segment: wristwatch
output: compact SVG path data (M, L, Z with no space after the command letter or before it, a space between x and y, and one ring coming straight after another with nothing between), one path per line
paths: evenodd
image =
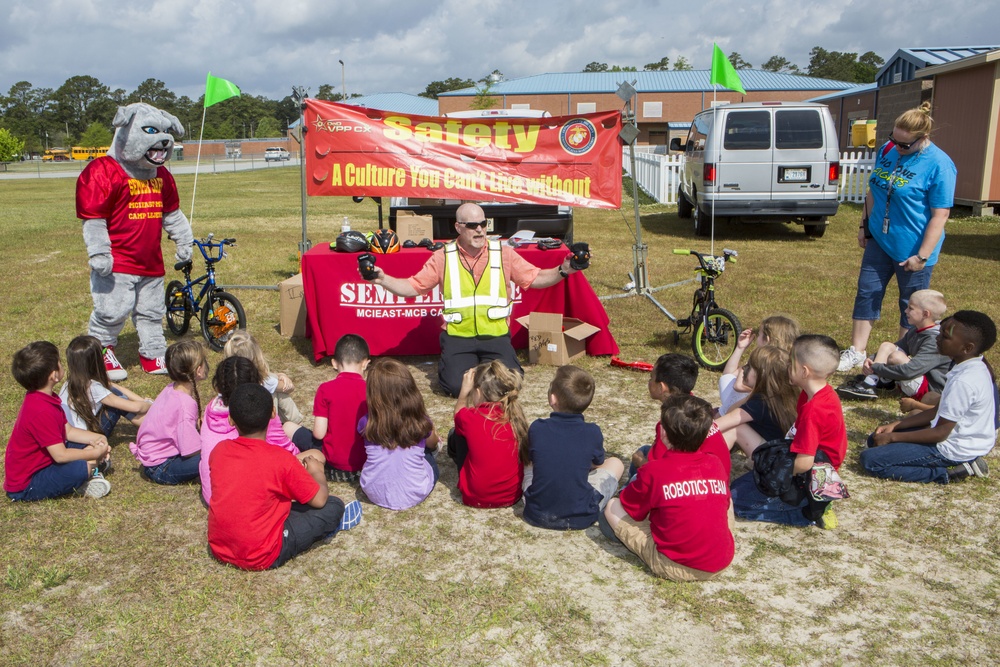
M560 276L564 279L568 278L570 274L565 271L564 271L560 266L559 271Z
M927 262L929 258L916 254L916 257L920 263L925 263Z

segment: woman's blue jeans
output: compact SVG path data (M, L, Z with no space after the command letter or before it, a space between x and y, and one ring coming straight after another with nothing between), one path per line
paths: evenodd
M880 320L882 303L891 277L896 276L899 293L900 327L909 327L905 317L905 312L910 296L914 292L929 287L934 266L927 266L916 272L905 271L893 258L888 255L874 239L868 239L864 252L858 279L856 296L852 319L857 320Z

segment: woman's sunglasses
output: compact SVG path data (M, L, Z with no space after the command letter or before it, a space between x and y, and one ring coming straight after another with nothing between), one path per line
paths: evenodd
M909 143L896 140L890 132L889 138L895 145L904 150L908 150L914 145L922 140L923 136L919 137L915 140Z

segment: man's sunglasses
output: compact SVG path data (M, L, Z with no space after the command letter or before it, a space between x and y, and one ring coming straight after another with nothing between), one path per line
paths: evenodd
M909 143L905 142L899 141L894 138L892 133L890 133L889 138L895 145L904 150L908 150L914 145L922 140L923 136L919 137L914 141Z
M467 222L459 223L469 230L475 230L481 227L485 229L487 227L487 223L486 219L481 221Z

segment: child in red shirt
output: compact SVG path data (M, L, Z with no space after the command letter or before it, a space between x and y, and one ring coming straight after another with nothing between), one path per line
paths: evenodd
M27 392L12 429L5 453L4 490L13 501L31 501L58 497L74 491L89 497L100 498L110 492L110 483L102 476L102 470L110 470L110 449L105 435L90 432L68 425L59 397L54 393L54 387L65 377L56 346L46 341L36 341L15 353L12 363L12 373L15 379Z
M712 408L706 401L689 395L671 395L662 403L660 423L666 440L666 451L662 458L650 461L639 469L635 480L625 487L618 498L609 501L600 526L605 535L618 539L645 562L655 575L677 581L701 581L713 579L731 563L734 555L733 521L728 485L728 475L717 457L701 450L712 424Z
M335 378L320 385L315 396L313 409L314 421L312 436L317 441L321 441L322 452L326 458L326 474L329 481L356 482L367 458L363 437L358 431L359 420L368 414L364 373L370 362L369 347L362 337L355 334L347 334L338 339L331 364L338 374Z
M528 424L517 398L521 387L521 376L495 359L465 372L455 409L455 427L448 435L448 454L455 462L459 470L458 485L464 504L475 507L490 508L511 506L521 498L524 473L520 450L527 447Z
M249 383L237 386L230 399L230 418L241 436L234 440L222 440L212 451L209 461L213 492L208 517L208 540L211 551L217 559L247 570L259 570L277 568L318 541L332 538L337 532L356 526L361 521L361 505L356 499L346 506L340 499L329 495L321 459L308 452L299 459L284 449L270 445L264 440L268 425L275 413L271 394L262 385Z
M649 396L662 404L668 397L675 395L691 395L698 378L699 370L696 360L688 356L676 353L667 353L659 357L655 363L648 384ZM639 447L632 456L628 478L633 479L638 468L648 461L658 460L664 456L667 450L661 423L657 422L653 444ZM731 467L730 447L717 425L713 422L700 450L718 457L722 463L728 477Z
M840 359L838 346L830 336L809 334L798 337L793 346L791 367L789 373L790 382L802 390L798 398L796 418L790 452L796 455L793 470L794 475L808 474L816 461L817 452L822 452L835 469L839 469L847 450L847 436L841 403L835 391L827 382L836 370ZM837 519L829 504L820 509L822 516L813 517L808 496L797 506L790 505L777 497L768 497L759 491L750 472L735 480L732 485L732 491L735 513L739 518L798 526L817 525L828 530L837 527Z

